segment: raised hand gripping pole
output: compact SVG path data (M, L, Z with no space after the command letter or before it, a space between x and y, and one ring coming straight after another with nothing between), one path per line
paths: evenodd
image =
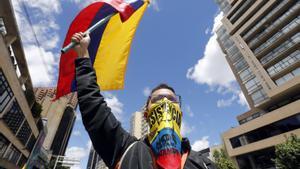
M107 22L111 17L115 15L115 13L111 14L107 16L101 20L99 21L88 29L84 34L89 34L99 27L100 26ZM74 42L72 42L70 43L62 49L61 48L61 53L63 54L68 52L71 49L75 47L78 43Z

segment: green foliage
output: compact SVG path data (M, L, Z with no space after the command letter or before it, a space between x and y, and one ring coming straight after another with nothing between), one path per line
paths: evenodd
M213 152L213 156L215 161L215 163L218 169L236 169L236 168L233 163L227 155L225 151L224 150L224 149L219 150L221 151L216 150Z
M275 152L276 158L272 160L275 162L276 168L281 169L293 169L300 168L300 138L297 137L297 135L293 134L289 137L286 137L286 142L275 146Z
M42 111L42 107L39 103L35 102L31 110L32 112L33 117L35 118L39 118Z

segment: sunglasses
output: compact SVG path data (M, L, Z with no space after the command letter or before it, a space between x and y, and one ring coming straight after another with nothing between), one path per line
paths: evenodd
M166 98L170 101L174 103L176 103L180 105L181 108L181 96L179 95L165 95L161 94L159 95L155 95L149 96L151 103L155 103L165 98Z

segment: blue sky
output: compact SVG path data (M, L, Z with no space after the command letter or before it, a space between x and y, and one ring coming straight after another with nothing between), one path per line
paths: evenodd
M176 0L156 0L146 12L137 30L129 59L124 90L105 93L108 103L125 128L129 130L129 122L132 113L139 110L146 100L146 96L151 88L162 82L168 83L183 97L183 134L188 137L195 150L221 143L220 134L230 128L237 125L236 116L248 110L247 104L234 78L216 41L216 36L214 32L220 23L222 15L213 0L189 0L188 2ZM29 68L34 86L55 86L58 74L59 51L70 23L75 16L84 6L92 1L84 0L24 0L34 27L35 34L41 45L38 47L32 30L29 26L22 7L17 1L13 1ZM78 116L68 148L67 154L81 158L81 165L73 168L85 168L90 144L89 139L81 121L79 110L76 111Z

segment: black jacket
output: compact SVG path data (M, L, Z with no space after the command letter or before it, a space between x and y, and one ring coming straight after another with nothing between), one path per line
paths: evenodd
M76 78L78 93L79 104L82 117L83 123L90 137L94 147L97 152L101 157L109 168L114 168L120 160L122 156L129 146L134 143L123 158L121 166L122 169L148 169L153 168L153 163L150 146L145 139L139 140L123 129L119 121L115 117L108 106L100 92L100 90L96 82L96 76L89 59L87 58L79 58L75 61L76 69ZM186 169L213 169L215 168L211 161L190 149L190 145L187 139L183 139L182 146L185 150L190 152L184 167Z

